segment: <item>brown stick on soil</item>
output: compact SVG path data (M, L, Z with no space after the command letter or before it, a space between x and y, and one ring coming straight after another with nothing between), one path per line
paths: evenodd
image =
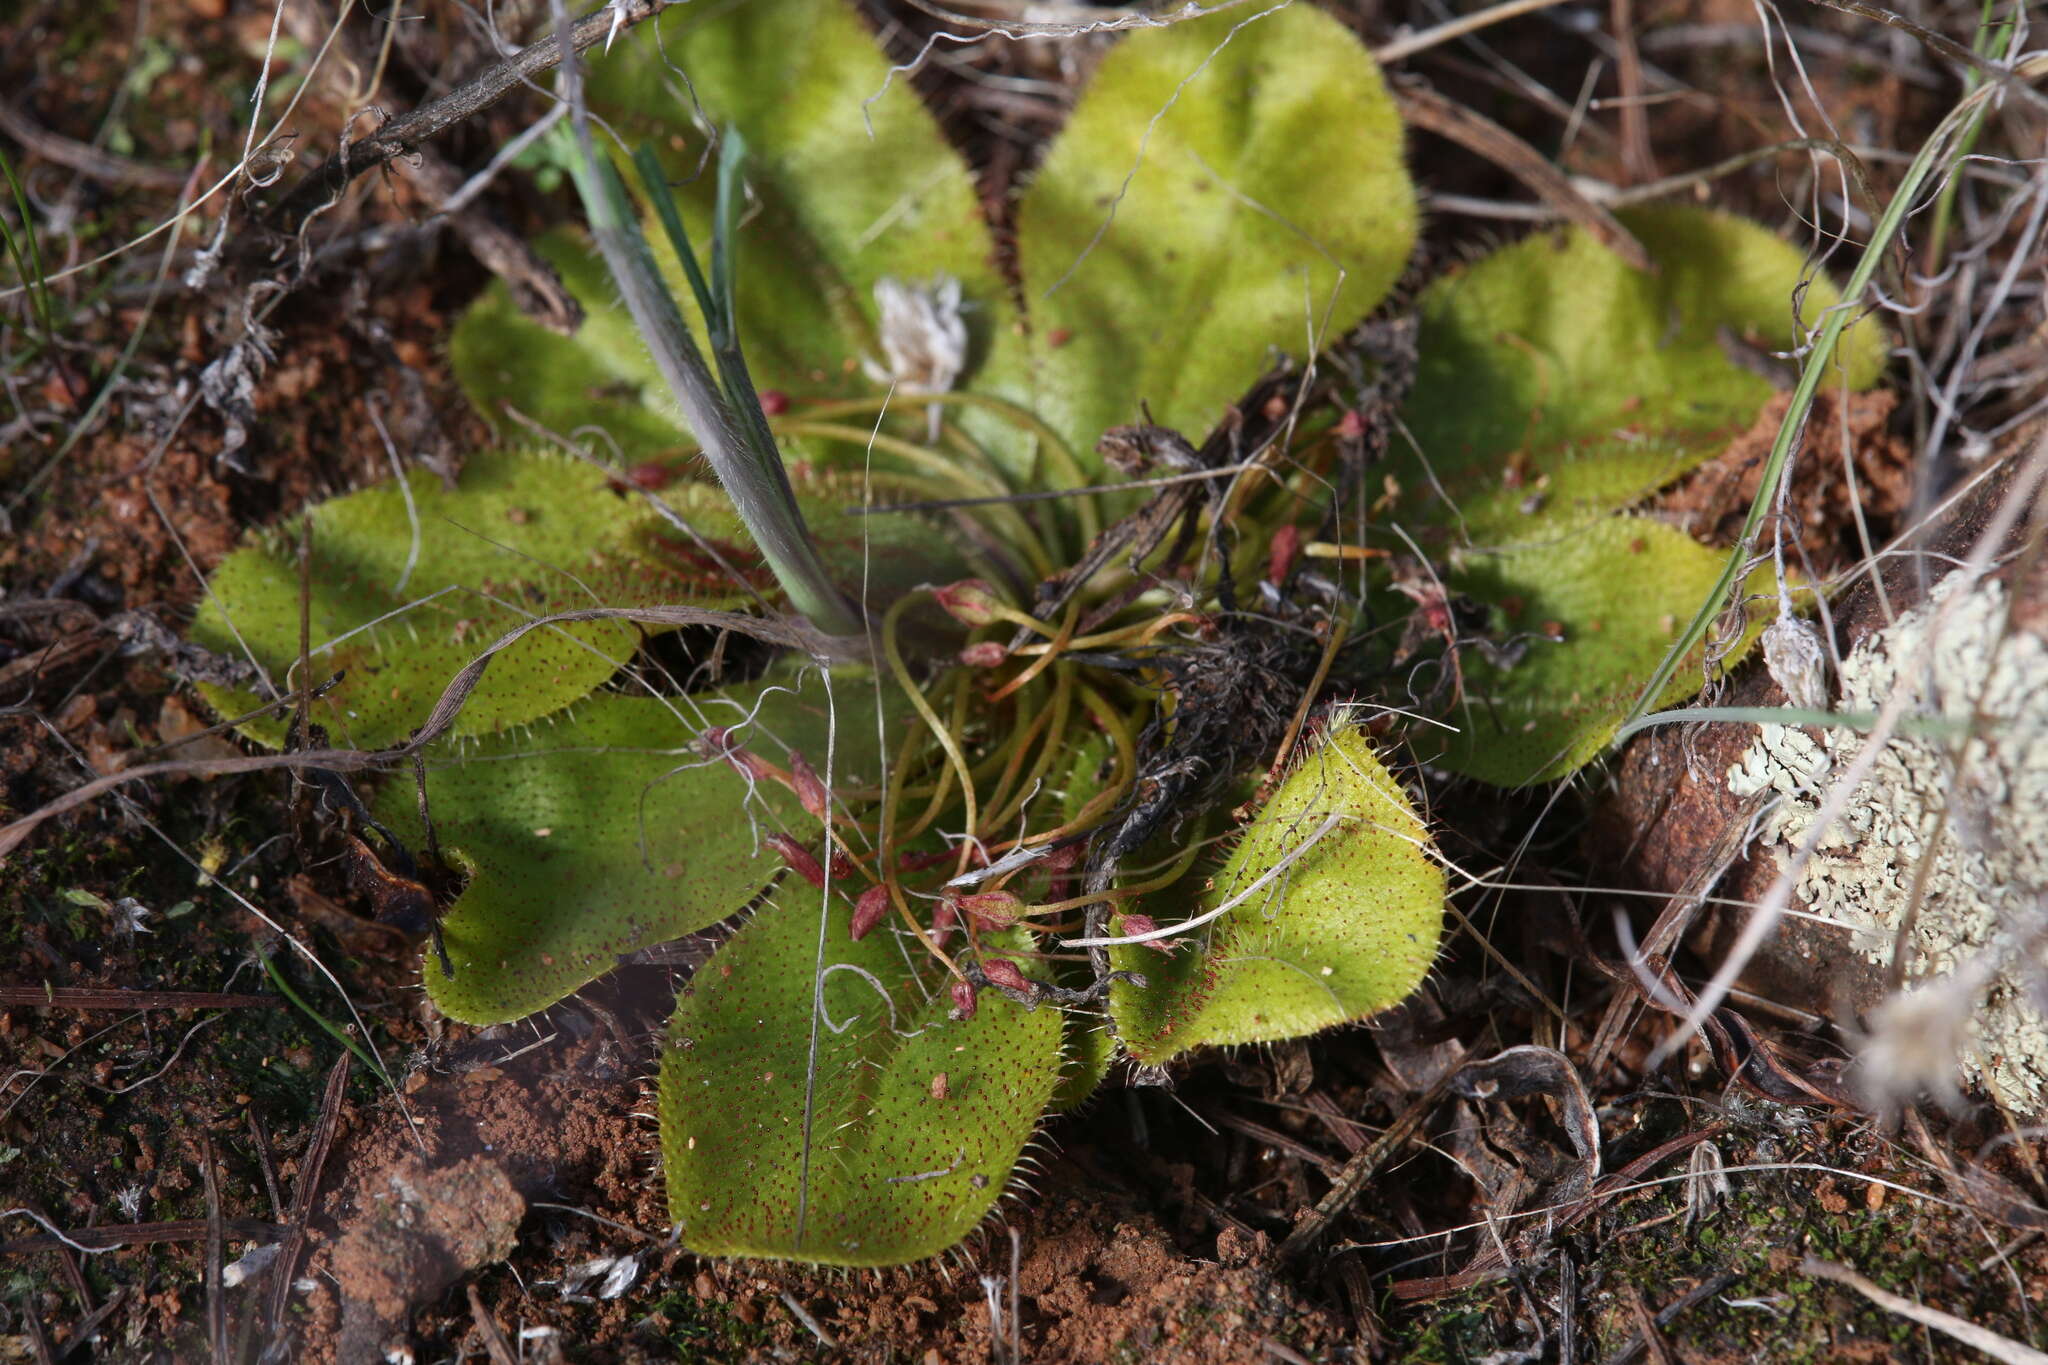
M220 1365L228 1361L226 1312L223 1296L223 1276L225 1239L215 1151L210 1134L201 1130L202 1162L207 1215L204 1272L205 1307L211 1358Z
M43 1233L0 1242L0 1256L47 1252L68 1245L96 1253L117 1248L196 1240L206 1236L208 1224L203 1218L143 1224L112 1224L66 1231L61 1234ZM266 1241L279 1234L278 1225L258 1219L224 1218L221 1225L225 1236L235 1240Z
M0 98L0 131L39 157L106 184L175 191L185 184L187 171L157 167L116 156L43 127L18 106Z
M1308 1215L1303 1217L1275 1251L1271 1263L1282 1267L1313 1245L1339 1213L1345 1210L1361 1193L1372 1176L1415 1135L1440 1100L1444 1097L1457 1070L1448 1071L1413 1102L1377 1139L1354 1155L1347 1163L1332 1187Z
M1636 1340L1641 1341L1655 1365L1677 1365L1670 1347L1665 1341L1641 1289L1630 1285L1627 1296L1639 1331Z
M493 1365L518 1365L510 1346L493 1316L483 1303L476 1285L472 1283L467 1288L467 1298L474 1324Z
M344 1051L330 1072L326 1084L319 1122L303 1163L294 1198L292 1221L275 1267L268 1310L273 1346L283 1339L291 1289L307 1239L308 1223L316 1203L324 1167L337 1128L350 1069L350 1054Z
M90 1341L114 1312L127 1303L132 1286L123 1285L104 1302L90 1312L73 1328L65 1349L67 1356L74 1345Z
M1654 1314L1652 1321L1657 1328L1664 1328L1681 1315L1735 1284L1741 1277L1733 1272L1723 1272L1703 1281ZM1605 1360L1602 1365L1633 1365L1648 1349L1644 1336L1637 1334Z
M0 1007L37 1007L89 1011L114 1011L256 1007L277 1008L285 1003L281 997L251 994L195 991L0 985Z

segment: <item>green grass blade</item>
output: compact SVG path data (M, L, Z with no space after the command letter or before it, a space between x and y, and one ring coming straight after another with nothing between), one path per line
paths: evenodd
M633 160L650 203L659 219L680 262L710 332L714 348L721 322L718 306L708 286L690 242L665 171L651 145L643 143L635 151Z
M1923 186L1945 161L1959 134L1970 126L1980 106L2003 85L1984 85L1960 101L1945 117L1912 160L1843 288L1843 302L1827 313L1811 345L1736 544L1742 548L1753 544L1823 381L1830 372L1841 335L1855 315L1893 240L1899 235ZM1640 694L1624 723L1638 719L1655 707L1681 661L1703 640L1741 574L1746 555L1732 553L1720 577ZM2015 78L2028 78L2048 68L2048 55L2023 63Z
M0 219L0 234L28 297L35 320L47 342L55 338L54 313L50 302L46 271L33 228L32 210L24 190L4 149L0 149L0 174L4 174L20 217L21 229L19 237Z
M578 128L581 154L574 159L573 175L590 221L591 232L647 346L709 462L747 524L763 556L799 612L828 635L847 637L860 633L861 619L830 579L821 561L772 442L763 450L751 427L765 435L765 422L750 423L737 418L703 358L646 242L624 185L610 161L597 155L586 125Z

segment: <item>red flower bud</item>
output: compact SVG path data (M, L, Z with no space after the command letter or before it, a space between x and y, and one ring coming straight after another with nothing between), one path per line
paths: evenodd
M1150 916L1134 912L1129 912L1120 915L1120 927L1124 935L1139 935L1154 932L1158 927L1156 921ZM1164 953L1169 953L1173 950L1167 940L1148 940L1136 946Z
M1343 414L1337 427L1337 434L1341 437L1354 440L1362 437L1366 431L1364 417L1355 409L1347 409Z
M952 984L950 991L954 1006L950 1016L956 1020L972 1019L977 1010L977 992L973 985L964 981L957 981Z
M891 906L891 900L886 885L876 884L861 894L854 907L851 920L850 937L855 940L861 939L879 923Z
M1278 585L1284 582L1301 545L1301 534L1297 526L1290 523L1282 526L1274 534L1270 545L1267 578L1269 582Z
M1008 657L1008 649L996 641L984 641L967 646L959 652L958 659L962 665L973 668L984 669L1000 666Z
M765 842L778 853L789 867L815 887L823 889L826 881L823 867L813 853L788 835L778 832L766 836Z
M842 849L833 848L828 863L833 879L848 879L855 875L857 868L855 861Z
M789 395L782 391L773 389L759 391L758 398L761 409L764 415L771 417L783 415L789 410L791 403Z
M954 904L948 900L942 900L937 905L932 914L931 929L934 943L942 946L958 923L958 916Z
M790 771L793 789L805 811L816 818L825 819L829 801L826 787L813 767L801 753L792 750L790 757Z
M978 579L965 579L933 590L935 598L943 608L957 620L969 626L982 626L995 623L999 618L996 613L1001 604L990 584Z
M772 765L736 743L731 729L724 727L713 727L700 733L693 745L697 752L706 757L723 757L736 773L752 783L771 779L775 771Z
M626 477L635 486L646 491L659 491L674 481L677 472L673 467L658 461L647 461L634 465Z
M1085 850L1085 842L1075 842L1057 848L1040 860L1038 866L1047 872L1056 875L1064 874L1072 871L1079 865Z
M972 917L978 928L986 930L1013 924L1025 908L1021 900L1010 892L1001 890L954 897L954 902L962 913Z
M1017 965L1008 959L998 958L988 958L982 964L983 971L991 984L1005 990L1023 992L1029 992L1032 986Z

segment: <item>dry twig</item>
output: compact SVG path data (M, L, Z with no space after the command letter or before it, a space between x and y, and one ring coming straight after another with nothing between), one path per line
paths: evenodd
M1808 1255L1801 1264L1804 1273L1845 1285L1863 1295L1879 1307L1946 1334L2007 1365L2048 1365L2048 1354L1954 1315L1930 1308L1885 1290L1847 1266Z
M1514 175L1561 215L1577 223L1635 269L1654 272L1656 267L1646 251L1610 211L1587 198L1561 171L1532 146L1497 123L1413 80L1394 81L1390 89L1406 122L1453 141Z
M274 1270L268 1313L273 1346L280 1342L284 1333L289 1297L308 1234L308 1224L316 1203L324 1166L337 1129L350 1068L350 1054L344 1051L328 1074L319 1121L302 1166L294 1198L292 1222L283 1239L283 1246Z
M374 133L343 145L336 155L323 163L266 215L269 227L289 235L316 212L335 201L358 175L414 150L427 139L493 106L503 97L560 63L560 44L552 32L444 95L406 114L389 119ZM571 45L578 54L665 10L677 0L622 0L582 19L572 29Z
M472 1283L467 1288L467 1299L474 1324L493 1365L517 1365L517 1359L494 1317L483 1303L476 1285Z

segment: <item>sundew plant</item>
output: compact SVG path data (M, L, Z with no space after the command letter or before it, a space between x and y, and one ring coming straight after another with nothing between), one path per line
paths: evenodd
M1434 781L1549 782L1598 757L1632 708L1684 698L1742 654L1779 601L1731 617L1708 651L1682 634L1731 561L1639 508L1753 422L1772 390L1726 344L1791 350L1837 295L1762 228L1699 208L1642 207L1621 216L1657 267L1639 271L1579 228L1546 232L1408 287L1419 221L1398 118L1373 59L1335 18L1305 3L1134 30L1111 46L1012 209L1015 240L999 253L965 165L843 0L756 0L665 15L658 42L627 43L587 71L558 158L573 165L587 221L539 244L588 312L575 336L547 332L493 290L457 328L454 365L503 444L472 453L452 484L421 472L339 497L254 538L215 574L193 638L252 656L265 683L207 695L253 742L386 749L394 760L354 814L368 859L446 892L420 971L435 1008L477 1025L541 1012L648 947L716 929L716 951L682 984L658 1063L662 1173L683 1244L700 1253L881 1266L937 1254L972 1233L1004 1193L1037 1126L1124 1070L1155 1076L1193 1049L1295 1037L1369 1018L1415 992L1438 952L1449 880L1422 797ZM1841 383L1871 383L1882 355L1873 327L1857 326L1838 353Z

